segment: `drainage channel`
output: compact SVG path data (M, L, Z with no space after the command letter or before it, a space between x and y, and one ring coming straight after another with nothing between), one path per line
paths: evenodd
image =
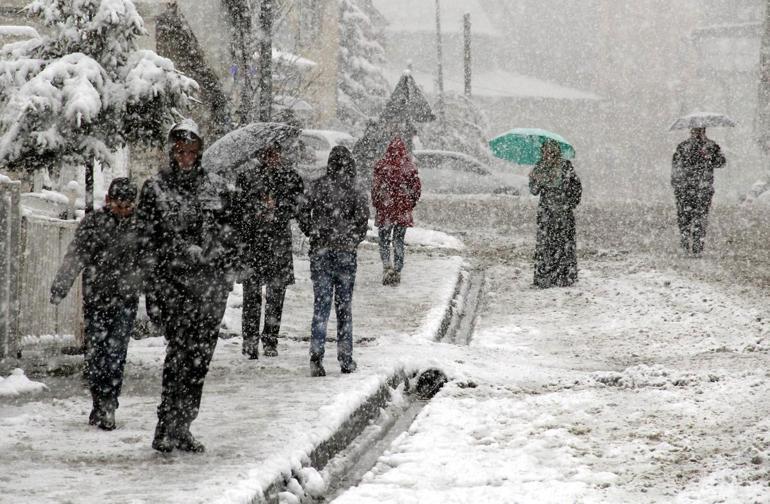
M416 417L446 382L448 377L440 370L433 368L424 371L419 375L408 376L402 371L398 372L373 395L359 407L334 435L319 445L309 456L309 466L318 469L326 484L323 494L304 498L294 495L287 499L286 490L300 486L301 476L294 473L291 480L275 482L265 493L267 502L301 502L328 503L359 483L365 474L373 468L380 457L396 438L408 430ZM485 275L483 267L477 267L461 273L451 301L444 315L437 336L437 341L461 345L469 345L483 294ZM265 502L261 499L254 502Z

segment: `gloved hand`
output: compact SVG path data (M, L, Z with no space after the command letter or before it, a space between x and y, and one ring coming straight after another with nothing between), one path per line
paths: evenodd
M196 245L190 245L187 249L187 254L189 259L191 263L196 264L201 264L205 262L204 256L203 254L203 250L200 246Z
M63 299L65 297L56 292L52 291L50 297L50 303L54 305L59 305Z

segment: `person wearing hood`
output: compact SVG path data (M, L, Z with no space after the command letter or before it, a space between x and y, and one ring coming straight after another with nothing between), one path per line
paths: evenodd
M88 423L104 430L115 430L115 412L122 386L127 350L137 311L141 279L137 271L137 232L134 211L137 188L129 179L120 177L111 181L103 209L87 214L80 222L51 287L51 304L58 305L67 294L79 274L83 271L83 301L85 328L85 367L93 404Z
M395 137L388 146L385 155L375 166L371 194L372 203L376 210L376 219L375 224L378 228L380 254L383 264L383 285L399 285L400 275L404 265L404 241L407 227L413 226L413 210L421 195L421 183L417 169L410 158L406 145L400 137ZM391 264L391 242L393 261Z
M574 210L580 202L582 194L582 184L570 161L562 158L560 146L556 141L546 140L541 149L541 159L533 168L529 175L529 186L531 194L540 196L537 217L538 227L536 241L534 273L534 285L539 288L564 287L574 284L578 278Z
M190 425L197 416L201 400L203 385L217 342L228 295L233 285L233 248L226 216L227 189L220 180L206 172L201 165L203 141L196 124L188 119L174 125L168 134L169 166L146 181L141 191L137 214L140 237L140 256L144 269L148 315L163 328L167 344L163 371L161 400L158 410L158 421L152 445L157 451L168 452L176 448L184 451L203 452L205 447L190 433Z
M243 280L243 340L242 353L252 359L258 359L258 346L261 338L264 356L273 357L278 355L277 346L284 302L287 286L295 282L293 267L291 220L296 217L297 208L304 191L303 181L285 156L280 143L275 143L260 150L256 164L253 168L241 172L236 179L232 208L232 215L240 247L240 259L245 272ZM262 307L262 285L266 286L264 303L265 309L263 330L259 332Z
M693 128L689 139L678 145L672 159L671 184L674 190L681 247L688 253L699 255L703 251L709 211L714 193L714 169L722 168L727 163L719 145L706 136L706 128Z
M350 373L356 370L356 363L353 359L353 336L352 299L357 268L357 247L364 240L368 228L369 208L366 194L358 188L355 162L349 150L343 146L334 146L329 156L326 175L312 183L301 206L298 219L301 230L310 240L310 265L314 294L314 311L311 328L310 366L311 376L325 376L323 361L327 325L333 299L337 318L337 357L342 373Z

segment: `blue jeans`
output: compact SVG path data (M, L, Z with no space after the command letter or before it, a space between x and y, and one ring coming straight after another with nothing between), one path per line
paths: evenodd
M404 255L406 227L393 224L381 225L378 230L380 255L385 268L391 267L390 260L390 256L391 240L393 245L393 257L394 255L393 267L398 273L403 269L404 261Z
M310 253L310 268L314 294L314 312L311 327L311 347L310 351L311 359L319 361L323 360L327 326L333 297L337 319L337 358L341 365L348 365L352 360L353 329L352 322L352 298L357 267L357 252L347 252L325 249L321 249Z
M107 307L86 307L85 327L86 347L85 364L87 369L90 388L93 397L103 402L110 402L116 408L122 387L124 370L129 342L132 332L137 310L137 299L114 303Z

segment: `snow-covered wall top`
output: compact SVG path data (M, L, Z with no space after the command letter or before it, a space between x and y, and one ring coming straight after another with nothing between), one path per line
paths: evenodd
M421 1L407 0L374 0L373 3L376 7L388 21L387 31L412 33L427 32L435 33L435 2L425 0ZM499 36L501 35L490 20L481 4L481 0L440 0L442 33L454 33L458 34L463 32L462 20L465 13L470 13L473 33L477 35Z

